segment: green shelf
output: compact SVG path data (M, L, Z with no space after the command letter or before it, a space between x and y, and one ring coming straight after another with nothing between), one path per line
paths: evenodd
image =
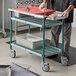
M28 52L39 56L42 57L42 48L37 49L33 50L25 47L18 44L15 43L17 42L13 42L12 44L11 42L11 45L21 49ZM61 53L61 49L55 47L49 46L45 46L45 57L51 56L56 54Z
M33 26L42 27L42 22L43 24L42 19L37 18L29 16L27 16L25 17L19 18L15 17L11 17L11 21L12 20L23 23L32 25ZM45 27L46 25L46 27L57 26L62 25L62 23L63 22L59 21L54 20L56 21L52 20L48 20L46 19Z

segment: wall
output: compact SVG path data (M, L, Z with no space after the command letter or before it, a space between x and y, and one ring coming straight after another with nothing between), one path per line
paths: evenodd
M0 0L0 28L2 25L2 10L1 12L2 8L2 0Z
M76 27L76 9L74 9L74 22L72 24L73 27Z
M5 25L6 29L10 29L10 11L9 13L8 8L15 8L16 6L16 0L5 0ZM14 26L11 27L14 28Z
M9 29L10 28L10 13L8 12L8 8L16 8L17 7L17 2L18 0L5 0L5 27L6 27L6 29ZM13 22L13 26L12 27L13 30L15 29L15 22ZM29 28L27 26L23 26L23 28L20 29L25 29L26 28L26 29ZM22 1L28 1L28 0L22 0ZM21 1L21 0L20 0ZM41 1L41 0L40 1ZM19 24L20 24L20 23Z

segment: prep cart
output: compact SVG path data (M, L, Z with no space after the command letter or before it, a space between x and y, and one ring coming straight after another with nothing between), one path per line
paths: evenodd
M49 10L48 10L45 12L40 11L37 7L30 6L28 7L29 9L28 11L27 7L20 8L8 9L10 12L10 56L13 58L17 57L16 56L16 51L12 49L12 46L19 48L23 50L39 56L42 57L42 61L43 65L42 63L42 69L47 72L47 70L48 72L50 68L49 63L45 62L45 57L51 56L56 54L61 53L63 57L63 46L64 32L64 22L59 21L54 19L50 17L45 15L46 14L49 12L49 13L53 13L55 11ZM30 31L30 26L34 26L41 27L43 30L43 47L35 50L28 49L27 47L24 47L20 45L15 42L12 42L12 21L15 21L25 23L29 25L29 33ZM48 46L46 45L45 47L45 28L47 27L56 26L60 26L58 25L62 25L62 49L56 48L57 47ZM15 13L17 13L25 15L25 17L16 17L12 16L13 11ZM64 61L64 58L60 58L63 60L61 60L63 65L65 65L67 63L65 59ZM33 12L31 12L32 9Z

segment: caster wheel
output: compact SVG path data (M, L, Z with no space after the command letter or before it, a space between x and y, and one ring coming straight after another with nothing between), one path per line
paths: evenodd
M61 56L61 61L62 65L67 66L68 65L68 61L67 57Z
M9 54L11 58L15 58L16 56L16 51L15 50L11 50Z
M42 67L42 68L44 72L48 72L50 70L50 66L49 63L44 63Z
M6 32L2 34L2 37L4 38L8 37L7 36Z

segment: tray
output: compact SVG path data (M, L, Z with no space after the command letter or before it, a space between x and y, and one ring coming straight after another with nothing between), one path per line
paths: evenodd
M48 9L45 11L41 11L38 7L30 6L28 7L29 11L27 11L27 7L15 8L13 9L15 10L23 12L26 12L32 14L39 14L37 15L42 14L49 14L55 12L54 10L50 10ZM26 16L17 12L15 14L16 17L21 17Z
M57 11L53 13L57 13L58 15L56 17L52 16L47 16L47 19L52 20L57 20L66 19L68 17L62 17L62 13L64 12Z
M17 35L16 38L16 43L25 47L29 48L30 49L34 49L41 48L42 47L42 43L43 39L37 36L35 36L27 33L25 34Z
M29 11L27 11L27 7L20 8L14 8L14 10L25 12L27 12L33 14L44 14L56 12L54 10L50 10L48 9L45 11L41 11L38 7L30 6L28 7L29 9Z
M11 76L11 69L10 65L0 65L0 76Z

